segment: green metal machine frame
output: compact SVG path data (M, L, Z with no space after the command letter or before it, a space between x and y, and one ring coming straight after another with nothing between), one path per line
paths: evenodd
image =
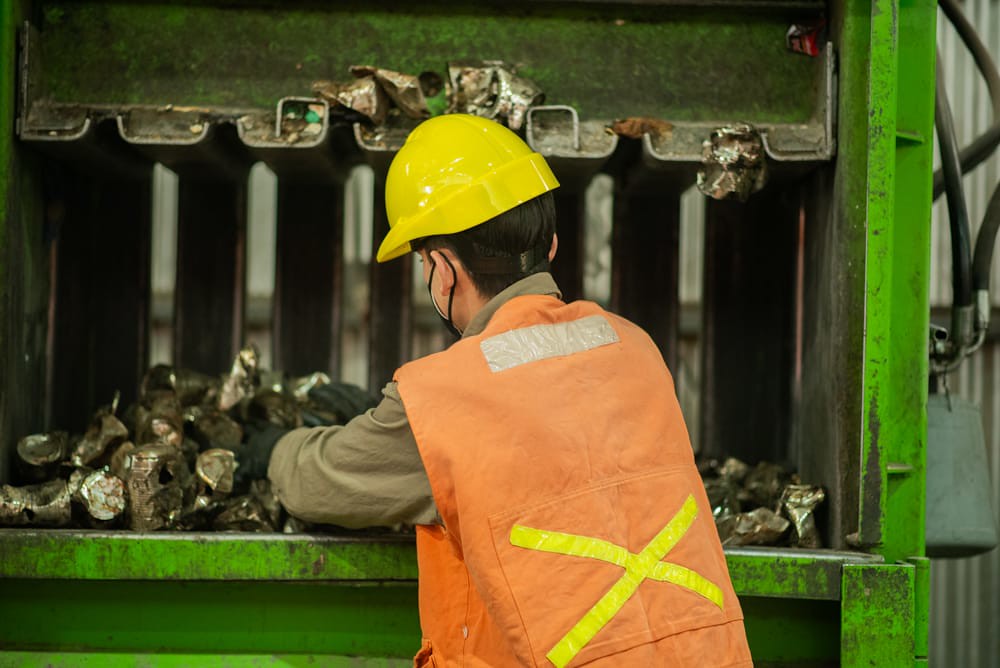
M840 550L737 549L727 551L731 575L743 605L752 651L758 665L926 666L930 569L924 555L929 233L931 192L936 3L925 0L718 3L674 22L675 3L520 3L517 11L490 10L480 22L468 3L429 3L417 13L366 4L270 3L210 3L18 1L0 3L0 456L0 483L7 478L6 448L20 435L42 427L48 268L39 195L43 160L15 136L23 95L65 105L71 127L73 103L92 110L111 99L122 105L184 104L231 109L265 107L309 82L363 61L413 73L441 66L448 57L469 57L470 44L520 60L521 72L539 83L555 103L572 105L585 118L652 116L693 122L724 110L724 118L792 124L810 121L819 66L815 60L786 58L782 37L791 13L824 14L837 56L836 159L821 181L810 187L827 201L828 268L818 280L816 313L842 330L832 361L818 363L837 405L832 449L853 462L838 526L852 528ZM407 538L0 530L0 665L373 665L405 665L419 644L415 549ZM44 90L18 90L18 39L25 21L44 22L47 30L41 49ZM759 95L743 96L736 80L760 85ZM243 46L245 36L271 36L268 42ZM706 91L678 102L670 91ZM823 430L823 422L805 420L805 432ZM824 400L818 382L805 391ZM732 62L739 49L756 55Z

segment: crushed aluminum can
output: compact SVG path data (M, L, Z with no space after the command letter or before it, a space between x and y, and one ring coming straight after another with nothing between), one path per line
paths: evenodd
M87 466L101 458L109 447L122 442L128 438L128 428L114 415L117 409L118 397L117 392L111 406L99 409L94 416L86 432L82 438L75 446L70 460L73 465L79 467Z
M137 442L142 445L161 443L180 448L184 440L184 421L182 408L176 394L173 390L155 390L144 397L142 402L136 409L135 437Z
M365 76L345 84L324 80L312 82L312 91L327 101L333 109L338 106L352 110L368 118L376 125L381 125L386 119L390 105L389 97L373 76Z
M222 531L276 532L281 525L283 508L271 489L269 480L258 480L251 483L248 494L221 500L210 507L215 510L221 507L221 512L217 513L211 521L211 528Z
M108 466L111 473L123 480L127 480L131 461L127 455L135 451L136 447L132 441L126 441L114 449L110 458Z
M68 433L61 431L56 431L47 433L33 434L19 440L16 448L19 472L24 479L37 482L52 478L56 473L60 463L66 456L68 452Z
M791 521L792 531L792 544L804 548L821 548L822 544L815 522L814 510L825 498L825 492L821 487L808 485L792 484L785 487L781 497L781 508L785 516Z
M240 424L224 413L214 410L201 411L190 423L194 440L205 450L219 448L237 451L241 448L244 432L243 428Z
M353 66L349 69L353 75L359 78L372 77L398 109L410 118L419 119L427 118L431 115L423 90L420 77L380 68L368 66Z
M502 61L487 60L483 61L468 61L449 63L448 69L455 110L495 120L499 118L505 119L507 126L513 130L519 130L522 126L529 108L544 101L544 93L531 81L515 74L510 66Z
M223 382L218 401L218 408L223 412L227 411L245 398L253 395L259 381L259 363L260 355L255 345L250 344L239 351L234 361L229 374Z
M198 496L213 496L217 494L226 495L232 491L234 474L237 465L235 454L230 450L219 448L214 448L202 452L198 455L195 469L199 484Z
M74 499L81 503L91 518L106 523L117 519L124 514L126 507L126 486L122 479L110 472L109 467L91 472L84 477L74 495Z
M8 485L0 485L0 526L37 526L62 527L70 525L72 520L72 501L73 491L69 482L57 479L35 485L16 487Z
M129 527L137 532L177 527L191 486L191 475L183 456L177 448L163 444L151 444L142 446L127 455L128 477L126 481L130 501L129 514Z
M711 133L710 137L703 142L702 165L697 174L697 185L700 192L715 199L735 199L745 202L752 193L763 188L767 180L766 158L761 137L758 131L749 124L738 124L733 126L719 128Z
M303 424L300 406L293 396L271 390L263 390L256 393L250 401L247 407L247 416L249 420L258 421L263 421L291 429L298 428Z
M760 507L753 510L724 518L716 524L723 546L766 545L772 545L778 542L789 528L790 522L767 508Z

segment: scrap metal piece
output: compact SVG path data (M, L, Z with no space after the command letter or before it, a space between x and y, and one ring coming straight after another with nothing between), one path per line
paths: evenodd
M617 135L635 139L639 139L648 134L658 139L662 137L669 138L673 130L673 124L662 119L639 117L615 120L610 127L610 131Z
M309 393L313 388L328 384L332 381L327 374L320 372L315 372L308 376L293 379L290 384L292 392L296 399L300 401L305 401L308 397Z
M162 443L178 448L182 446L184 439L184 426L183 411L176 393L172 390L155 390L149 392L144 396L143 401L136 409L136 441L141 445L156 443Z
M723 546L764 545L776 544L790 527L790 522L767 508L761 507L751 511L732 516L728 516L716 523Z
M124 480L128 479L131 461L128 455L136 450L134 443L130 441L126 441L115 448L109 460L108 468L112 474Z
M141 446L127 455L128 478L126 482L130 501L129 514L130 529L137 531L149 531L166 528L173 528L178 525L191 482L191 475L186 462L177 448L160 443Z
M236 451L240 449L244 434L243 427L226 414L216 410L205 410L198 413L190 422L194 438L204 450L220 448Z
M353 75L359 78L372 77L394 104L398 108L408 117L416 119L428 118L431 114L424 93L421 78L417 76L371 66L353 66L349 69Z
M54 474L60 463L66 456L68 452L68 433L61 431L56 431L47 433L33 434L19 440L16 449L20 473L26 479L38 482L51 478Z
M822 487L798 484L787 485L782 494L781 501L781 508L785 516L791 521L792 531L792 543L798 547L809 548L820 548L822 544L815 522L815 509L825 498L825 493Z
M95 414L86 432L80 441L76 444L71 457L71 463L75 466L80 467L87 466L102 456L109 447L125 440L128 436L128 430L122 422L115 416L119 396L117 392L111 406L100 408Z
M102 469L90 472L83 479L75 493L74 498L82 504L91 518L105 522L114 520L122 516L126 508L126 485L122 479L110 472L109 466Z
M702 193L715 199L735 199L746 202L751 193L761 190L767 182L767 173L764 145L759 132L749 124L738 124L733 126L718 128L702 143L702 166L697 173L697 186Z
M215 448L204 451L198 455L195 469L199 482L198 496L211 496L218 493L225 495L232 491L234 474L237 464L235 455L231 450L220 448Z
M223 510L214 518L212 525L215 530L226 531L276 532L281 524L283 510L268 480L258 480L251 483L249 493L223 501Z
M448 69L455 110L491 119L502 118L513 131L522 128L528 108L544 101L544 94L534 82L515 74L510 66L501 60L449 62Z
M358 112L371 120L374 124L379 125L384 122L388 114L390 103L389 97L373 76L363 76L350 83L345 84L324 80L312 82L312 90L332 106L343 107Z
M234 361L229 374L223 382L218 402L218 408L223 411L227 411L246 397L253 395L259 380L259 361L260 355L255 345L251 343L239 351Z
M291 429L302 426L303 420L299 403L293 396L268 389L256 393L251 400L247 408L247 418L254 421L263 421Z
M0 485L0 526L25 526L23 525L58 527L67 526L71 523L72 515L71 501L73 494L70 484L63 480L59 479L38 484L21 487L15 487L8 485Z

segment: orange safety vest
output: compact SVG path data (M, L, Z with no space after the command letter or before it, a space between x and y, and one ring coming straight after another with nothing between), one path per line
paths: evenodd
M425 645L415 659L416 666L752 666L739 605L676 398L671 377L656 346L639 327L588 302L566 304L549 295L518 296L500 307L481 334L464 338L445 351L404 365L396 373L398 388L426 469L443 525L417 527L420 614Z

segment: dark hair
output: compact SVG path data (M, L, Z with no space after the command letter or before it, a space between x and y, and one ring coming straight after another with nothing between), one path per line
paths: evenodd
M556 212L552 192L547 192L470 229L451 235L438 235L415 240L411 245L414 251L429 251L447 248L453 251L466 268L479 294L488 300L513 283L531 274L548 270L548 254L556 228ZM510 261L509 269L487 269L488 261L484 262L484 258L496 258ZM529 258L527 266L518 266L518 256Z

